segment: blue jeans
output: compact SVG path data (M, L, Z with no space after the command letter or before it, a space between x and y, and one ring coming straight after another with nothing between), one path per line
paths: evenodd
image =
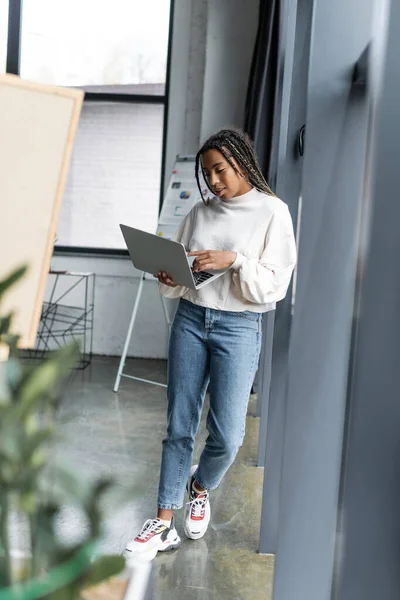
M208 437L194 477L199 485L208 490L216 488L235 458L244 437L247 408L254 376L257 369L261 343L261 313L220 311L199 306L181 299L172 326L169 346L167 435L163 442L163 447L158 502L158 507L164 509L179 509L183 505L186 482L190 471L195 438L199 425L206 391L209 383L210 406L207 418Z

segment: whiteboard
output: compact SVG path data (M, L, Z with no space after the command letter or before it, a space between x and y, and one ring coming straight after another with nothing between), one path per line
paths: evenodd
M21 336L20 347L27 348L34 346L52 253L58 217L84 94L83 91L31 83L12 75L0 76L0 280L17 267L27 263L29 269L28 274L7 293L0 307L1 314L16 312L11 332Z
M178 228L185 216L189 213L191 209L201 198L195 177L195 158L192 156L178 156L176 159L164 200L158 223L157 235L164 237L171 238L174 233ZM200 180L203 194L206 195L208 190L201 175Z

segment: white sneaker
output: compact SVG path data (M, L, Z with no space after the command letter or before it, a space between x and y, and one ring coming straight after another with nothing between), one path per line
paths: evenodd
M189 502L185 505L184 531L187 536L192 539L199 539L203 537L207 530L210 521L211 513L209 498L209 494L207 490L201 493L197 493L193 488L193 476L197 469L197 464L191 468L186 488L189 496Z
M180 538L176 530L173 517L169 528L159 518L146 520L138 536L132 541L128 543L123 553L124 557L128 560L141 560L150 561L154 559L158 551L168 551L179 547L181 543Z

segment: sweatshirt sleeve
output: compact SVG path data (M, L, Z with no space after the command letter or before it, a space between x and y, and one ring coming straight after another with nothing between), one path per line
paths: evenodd
M287 205L283 204L274 214L267 230L264 249L260 259L247 257L237 252L237 257L232 266L233 271L232 275L234 284L238 287L245 300L259 304L275 303L283 299L287 292L294 267L296 263L297 255L292 220Z
M194 207L183 220L180 226L171 239L174 241L182 242L187 250L188 250L192 229L192 225L194 217ZM186 286L178 285L176 287L172 287L159 283L159 292L164 296L171 299L183 297L189 290Z

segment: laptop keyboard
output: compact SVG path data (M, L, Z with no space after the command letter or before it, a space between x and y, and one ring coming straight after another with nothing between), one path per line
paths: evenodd
M193 277L196 285L198 285L202 283L215 275L211 274L213 273L205 272L193 272Z

